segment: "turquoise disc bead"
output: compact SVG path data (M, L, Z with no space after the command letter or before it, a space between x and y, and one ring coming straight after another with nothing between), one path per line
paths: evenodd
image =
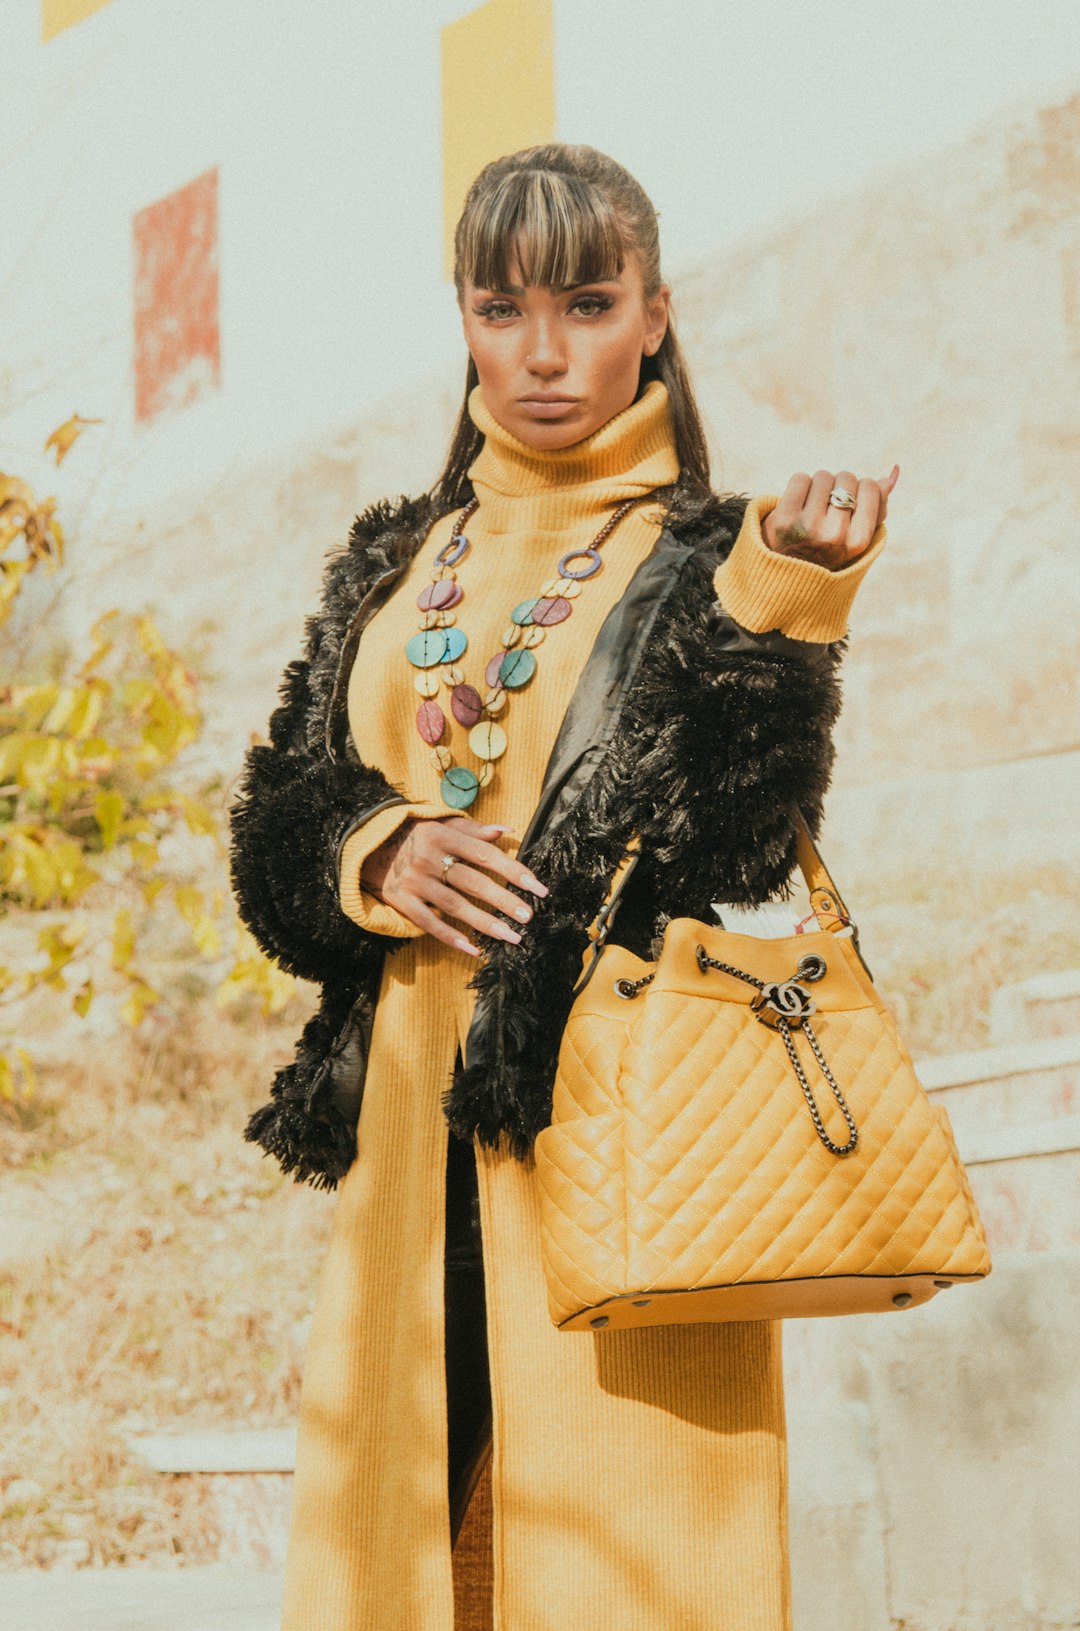
M441 778L440 789L443 802L456 809L465 809L474 802L479 789L479 781L476 775L465 767L454 766Z
M421 668L430 668L446 660L447 635L453 631L449 629L430 629L416 634L407 641L405 649L407 660L414 666Z
M499 671L499 678L503 686L509 689L515 689L524 685L531 679L536 670L537 660L532 650L525 647L515 647L503 658Z
M459 628L453 626L440 631L445 637L445 656L442 661L451 663L457 661L465 651L468 643L466 634Z
M537 597L533 597L519 603L511 613L511 619L514 624L524 627L532 623L532 611L537 601Z

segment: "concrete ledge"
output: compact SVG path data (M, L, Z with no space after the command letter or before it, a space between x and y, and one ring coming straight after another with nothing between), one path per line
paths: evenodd
M130 1435L127 1441L134 1454L156 1471L177 1474L216 1474L285 1473L294 1471L297 1432L295 1427L278 1429L250 1430L227 1428L169 1433L164 1432Z
M167 1572L141 1569L118 1569L63 1571L22 1571L0 1575L0 1602L3 1606L3 1623L23 1631L276 1631L280 1620L281 1583L277 1574L207 1567Z
M928 1092L953 1087L963 1086L1080 1064L1080 1034L1024 1041L1006 1045L925 1057L914 1061L917 1076Z

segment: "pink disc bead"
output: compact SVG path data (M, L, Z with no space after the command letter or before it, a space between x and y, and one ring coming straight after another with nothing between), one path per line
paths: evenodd
M431 700L425 700L419 707L416 718L418 732L424 741L430 745L435 745L441 740L445 727L445 716L439 704Z
M484 711L484 704L479 692L471 685L463 683L454 687L451 693L451 710L456 720L463 725L470 728L480 720Z
M500 648L489 661L485 669L485 680L489 687L501 686L500 673L501 664L507 655L506 648Z
M421 611L445 610L457 605L463 597L463 592L454 579L446 578L430 582L417 597L417 605Z
M573 609L571 602L563 596L537 599L531 610L530 620L533 625L542 626L550 626L560 623L570 616Z

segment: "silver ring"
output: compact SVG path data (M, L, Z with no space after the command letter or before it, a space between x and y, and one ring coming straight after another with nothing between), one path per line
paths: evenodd
M830 494L828 503L836 507L847 510L854 510L856 506L856 499L847 489L839 486L834 488Z
M445 883L449 869L454 863L457 858L451 854L444 854L442 861L441 881Z

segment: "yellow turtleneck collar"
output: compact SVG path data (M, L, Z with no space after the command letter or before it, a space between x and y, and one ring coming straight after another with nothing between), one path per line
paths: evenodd
M467 470L480 503L478 517L490 534L528 531L562 532L596 516L598 524L620 501L677 480L679 465L668 392L662 380L650 380L639 397L588 436L562 449L535 449L514 436L491 415L477 383L468 396L468 413L486 440Z

